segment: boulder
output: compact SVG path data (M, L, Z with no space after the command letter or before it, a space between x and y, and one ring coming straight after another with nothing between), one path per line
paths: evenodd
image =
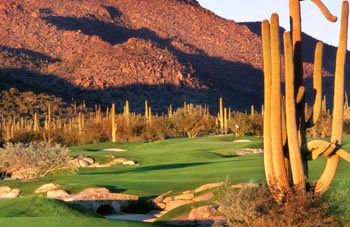
M53 191L48 191L47 193L47 197L50 198L55 198L63 196L69 195L69 193L63 190L51 190Z
M78 160L80 167L86 167L90 165L90 163L89 162L84 160L85 159L80 159Z
M135 165L135 162L131 160L128 160L124 158L118 158L114 160L114 162L126 165Z
M129 160L127 161L122 164L129 165L135 165L135 162L131 160Z
M158 202L153 204L154 206L154 208L159 209L165 209L166 205L166 204L161 202Z
M153 202L157 203L158 202L162 202L164 198L164 196L168 195L169 194L173 192L171 191L169 191L160 195L154 199L153 198Z
M89 157L86 157L82 159L84 161L88 163L90 164L88 165L91 165L95 162L94 159Z
M225 183L223 182L218 182L216 183L211 183L203 185L195 189L196 194L197 193L207 190L218 187L222 186Z
M212 199L214 197L214 193L212 192L211 192L195 197L193 200L197 202L200 201L204 201Z
M170 211L168 210L172 210L180 206L194 202L191 200L172 200L174 201L170 201L167 203L166 204L165 210Z
M217 214L217 208L214 206L201 206L203 207L194 208L190 211L189 216L188 215L189 220L209 220L211 216L212 217L215 216L216 212Z
M45 184L41 186L37 189L36 189L35 193L41 193L50 191L55 190L60 187L61 187L61 185L54 183L47 183L49 184Z
M3 194L7 193L11 191L11 188L8 186L0 186L0 195Z
M15 198L19 197L18 193L13 192L10 192L1 194L0 195L1 200L3 198Z
M174 200L190 200L194 198L194 193L190 192L185 194L181 194L179 195L174 197Z
M163 201L165 203L167 203L174 200L174 197L172 196L168 196L170 197L166 197Z
M16 194L19 195L21 191L20 189L12 189L11 192Z
M111 193L110 192L107 188L97 188L89 187L91 188L87 188L78 194L88 195L101 194Z

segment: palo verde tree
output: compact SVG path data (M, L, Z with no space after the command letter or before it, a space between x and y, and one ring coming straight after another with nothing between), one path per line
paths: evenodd
M279 30L279 19L277 14L272 14L270 23L267 19L262 22L262 36L263 42L265 87L264 108L264 153L265 172L268 184L273 185L283 192L287 192L293 187L305 191L312 191L317 194L323 194L330 186L335 176L340 156L350 163L350 154L341 149L343 126L344 82L344 69L347 45L349 1L344 0L342 4L341 21L341 28L337 53L335 71L332 134L330 141L315 140L308 142L306 138L306 129L316 124L320 115L322 99L322 68L323 46L321 42L317 43L315 52L314 73L313 77L315 97L311 115L307 115L305 109L305 89L303 81L301 23L300 4L299 0L289 0L291 27L291 32L285 32L283 36L285 75L285 97L283 97L281 87L281 62ZM325 157L327 161L323 173L314 186L310 186L308 180L308 162L321 156ZM338 18L332 15L320 0L310 0L317 5L328 20L333 22Z

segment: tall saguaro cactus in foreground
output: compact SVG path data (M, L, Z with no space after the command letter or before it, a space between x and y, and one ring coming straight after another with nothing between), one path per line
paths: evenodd
M286 192L293 186L301 190L312 190L318 194L323 194L330 186L334 178L340 157L350 162L350 154L341 149L343 126L344 84L344 69L346 52L349 6L347 0L342 2L341 27L336 62L334 89L334 100L332 134L330 142L318 140L307 142L306 137L306 128L311 127L317 122L321 111L322 95L322 65L323 45L320 41L316 46L314 67L314 83L315 99L312 109L312 114L306 120L305 113L305 89L302 84L303 80L300 7L299 0L290 0L290 9L292 26L292 34L286 31L283 36L285 68L285 100L282 95L281 84L281 62L278 14L271 15L271 24L266 19L262 23L262 31L264 62L265 86L264 109L264 151L265 174L269 185L275 185L282 191ZM322 155L327 161L324 171L314 187L308 186L308 161L315 159ZM312 0L330 21L335 21L336 19L319 0Z

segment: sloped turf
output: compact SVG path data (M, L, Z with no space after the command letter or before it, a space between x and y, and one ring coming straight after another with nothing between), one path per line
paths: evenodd
M76 173L69 173L64 171L57 175L38 179L30 182L12 181L4 181L0 184L22 189L24 195L32 194L37 187L46 182L55 182L61 184L67 190L73 193L79 192L86 187L91 186L106 187L113 191L135 194L142 197L152 197L170 190L177 192L195 188L206 183L228 180L234 183L247 182L251 180L261 183L264 179L263 154L256 154L244 156L237 156L237 151L244 148L262 148L262 139L253 137L244 138L226 137L206 137L192 139L176 139L150 143L105 143L71 147L72 155L82 153L100 160L105 160L105 155L111 154L133 160L138 162L139 166L125 166L119 165L106 168L84 168ZM341 161L336 178L328 194L346 191L350 182L350 165L344 161ZM321 159L310 162L310 180L316 180L324 169L325 159ZM107 148L125 148L127 152L106 153L98 151ZM21 226L22 219L31 215L18 215L10 219L19 223L14 226ZM82 217L78 216L67 219L62 219L62 223L67 222L66 226L70 226L68 222L76 218L77 225ZM344 148L349 151L349 145L350 137L344 137ZM237 139L248 139L252 141L248 143L233 143ZM0 226L6 222L9 218L0 220ZM92 221L87 223L93 226L99 226ZM0 205L0 213L7 208ZM41 218L30 219L33 223ZM101 218L92 219L99 222ZM23 221L24 225L31 222ZM108 220L101 219L107 224ZM345 196L349 197L349 190ZM56 220L61 219L59 215ZM84 221L88 217L83 217ZM47 226L56 226L52 224Z

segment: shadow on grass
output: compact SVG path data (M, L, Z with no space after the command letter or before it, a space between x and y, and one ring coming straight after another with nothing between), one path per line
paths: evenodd
M168 164L156 165L140 167L133 169L118 171L101 172L85 173L81 173L78 175L96 175L113 174L132 173L146 172L149 171L160 171L164 170L177 169L189 167L202 165L211 164L211 162L199 162L197 163L184 163Z
M238 155L227 155L214 152L210 152L210 153L215 155L221 158L234 158L240 156Z

